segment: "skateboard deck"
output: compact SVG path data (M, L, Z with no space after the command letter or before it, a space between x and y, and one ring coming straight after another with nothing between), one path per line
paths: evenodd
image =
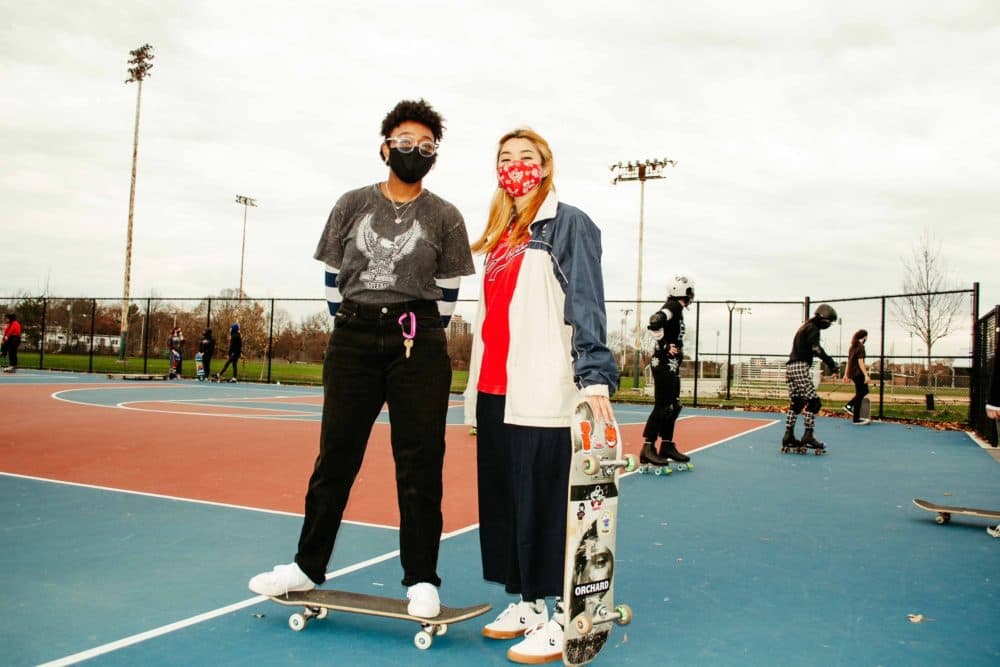
M914 499L913 502L918 508L928 511L938 513L934 520L939 524L945 524L949 522L952 514L971 516L988 519L995 521L1000 521L1000 510L991 510L942 505L934 503L921 499Z
M175 350L170 350L169 355L169 375L171 379L176 378L177 376L177 369L180 362L180 353Z
M870 420L871 416L871 402L868 396L862 398L858 416L863 420Z
M196 374L198 381L204 381L205 377L204 358L203 353L199 352L195 354Z
M606 424L597 420L588 401L582 401L577 404L571 419L571 437L572 459L569 479L563 601L566 617L563 654L563 664L572 666L588 664L595 658L608 640L611 621L623 625L631 622L632 612L628 605L614 603L614 578L620 467L630 471L637 467L636 456L623 454L621 436L616 424Z
M301 606L304 611L293 613L287 622L293 631L302 631L312 619L325 620L329 610L393 618L417 622L422 626L412 640L418 649L429 649L435 636L442 636L447 633L448 624L467 620L489 612L493 606L487 603L461 608L452 608L441 605L440 615L433 618L425 618L410 615L407 611L407 600L334 590L315 589L310 591L288 593L278 597L269 597L273 601L284 606Z

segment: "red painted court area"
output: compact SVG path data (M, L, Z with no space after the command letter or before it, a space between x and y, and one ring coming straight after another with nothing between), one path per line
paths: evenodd
M0 439L0 469L5 472L77 483L270 510L301 514L306 486L318 449L319 421L260 418L297 412L293 404L316 404L316 397L285 399L290 411L254 408L252 400L239 413L255 415L254 420L232 416L234 408L205 402L143 402L140 389L130 406L143 406L141 410L70 403L54 399L52 394L63 389L79 389L79 385L9 385L0 387L0 401L6 416ZM344 518L349 520L398 527L394 472L388 424L376 424ZM467 426L457 424L448 426L443 509L446 532L477 523L475 441ZM678 421L676 438L685 452L767 425L770 420L696 416ZM621 427L626 451L639 453L642 424L628 424Z

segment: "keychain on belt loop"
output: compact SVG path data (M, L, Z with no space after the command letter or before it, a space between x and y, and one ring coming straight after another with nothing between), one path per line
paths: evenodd
M402 314L398 320L402 333L406 359L410 359L411 351L413 346L417 328L416 315L412 312L407 312ZM409 317L409 332L403 322Z

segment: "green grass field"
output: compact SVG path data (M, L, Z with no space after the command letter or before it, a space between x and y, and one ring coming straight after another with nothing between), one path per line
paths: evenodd
M923 387L886 387L883 415L888 419L910 420L945 423L965 423L968 419L968 390L963 388L938 387L931 390L936 399L936 410L927 410L922 398L928 390ZM167 358L148 358L144 371L142 358L131 358L124 365L114 356L94 355L92 373L146 373L163 376L169 372ZM283 360L271 360L271 383L317 385L322 383L322 365L318 363L289 363ZM699 396L698 407L719 408L768 409L781 410L788 405L784 398L755 398L733 397L729 400L713 396ZM90 372L91 359L85 354L46 353L43 365L44 369L77 372ZM266 381L268 376L266 360L242 360L237 377L242 381L256 382ZM846 384L824 383L818 389L828 409L835 413L839 412L840 402L825 398L831 395L838 397L851 391ZM652 404L652 397L633 390L631 377L624 377L621 390L615 397L619 401L640 404ZM466 388L468 371L453 371L451 391L461 394ZM39 355L35 353L20 353L20 368L39 368ZM182 377L195 378L195 364L193 358L182 361ZM878 414L878 386L874 385L871 393L873 417ZM212 372L220 371L225 362L225 358L213 360ZM640 390L646 383L641 378ZM683 402L691 404L689 397Z

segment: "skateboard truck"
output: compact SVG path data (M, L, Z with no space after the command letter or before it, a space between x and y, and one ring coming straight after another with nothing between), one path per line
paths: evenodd
M634 454L626 454L623 459L601 459L592 455L587 455L581 459L581 467L584 473L591 476L596 475L600 470L607 476L614 468L622 468L627 472L631 472L637 469L638 465L638 461Z
M626 625L630 623L633 617L632 608L626 604L615 605L614 611L610 611L605 605L599 605L596 609L593 617L583 613L577 615L573 622L576 629L581 635L589 634L595 625L600 625L614 622L620 625Z

